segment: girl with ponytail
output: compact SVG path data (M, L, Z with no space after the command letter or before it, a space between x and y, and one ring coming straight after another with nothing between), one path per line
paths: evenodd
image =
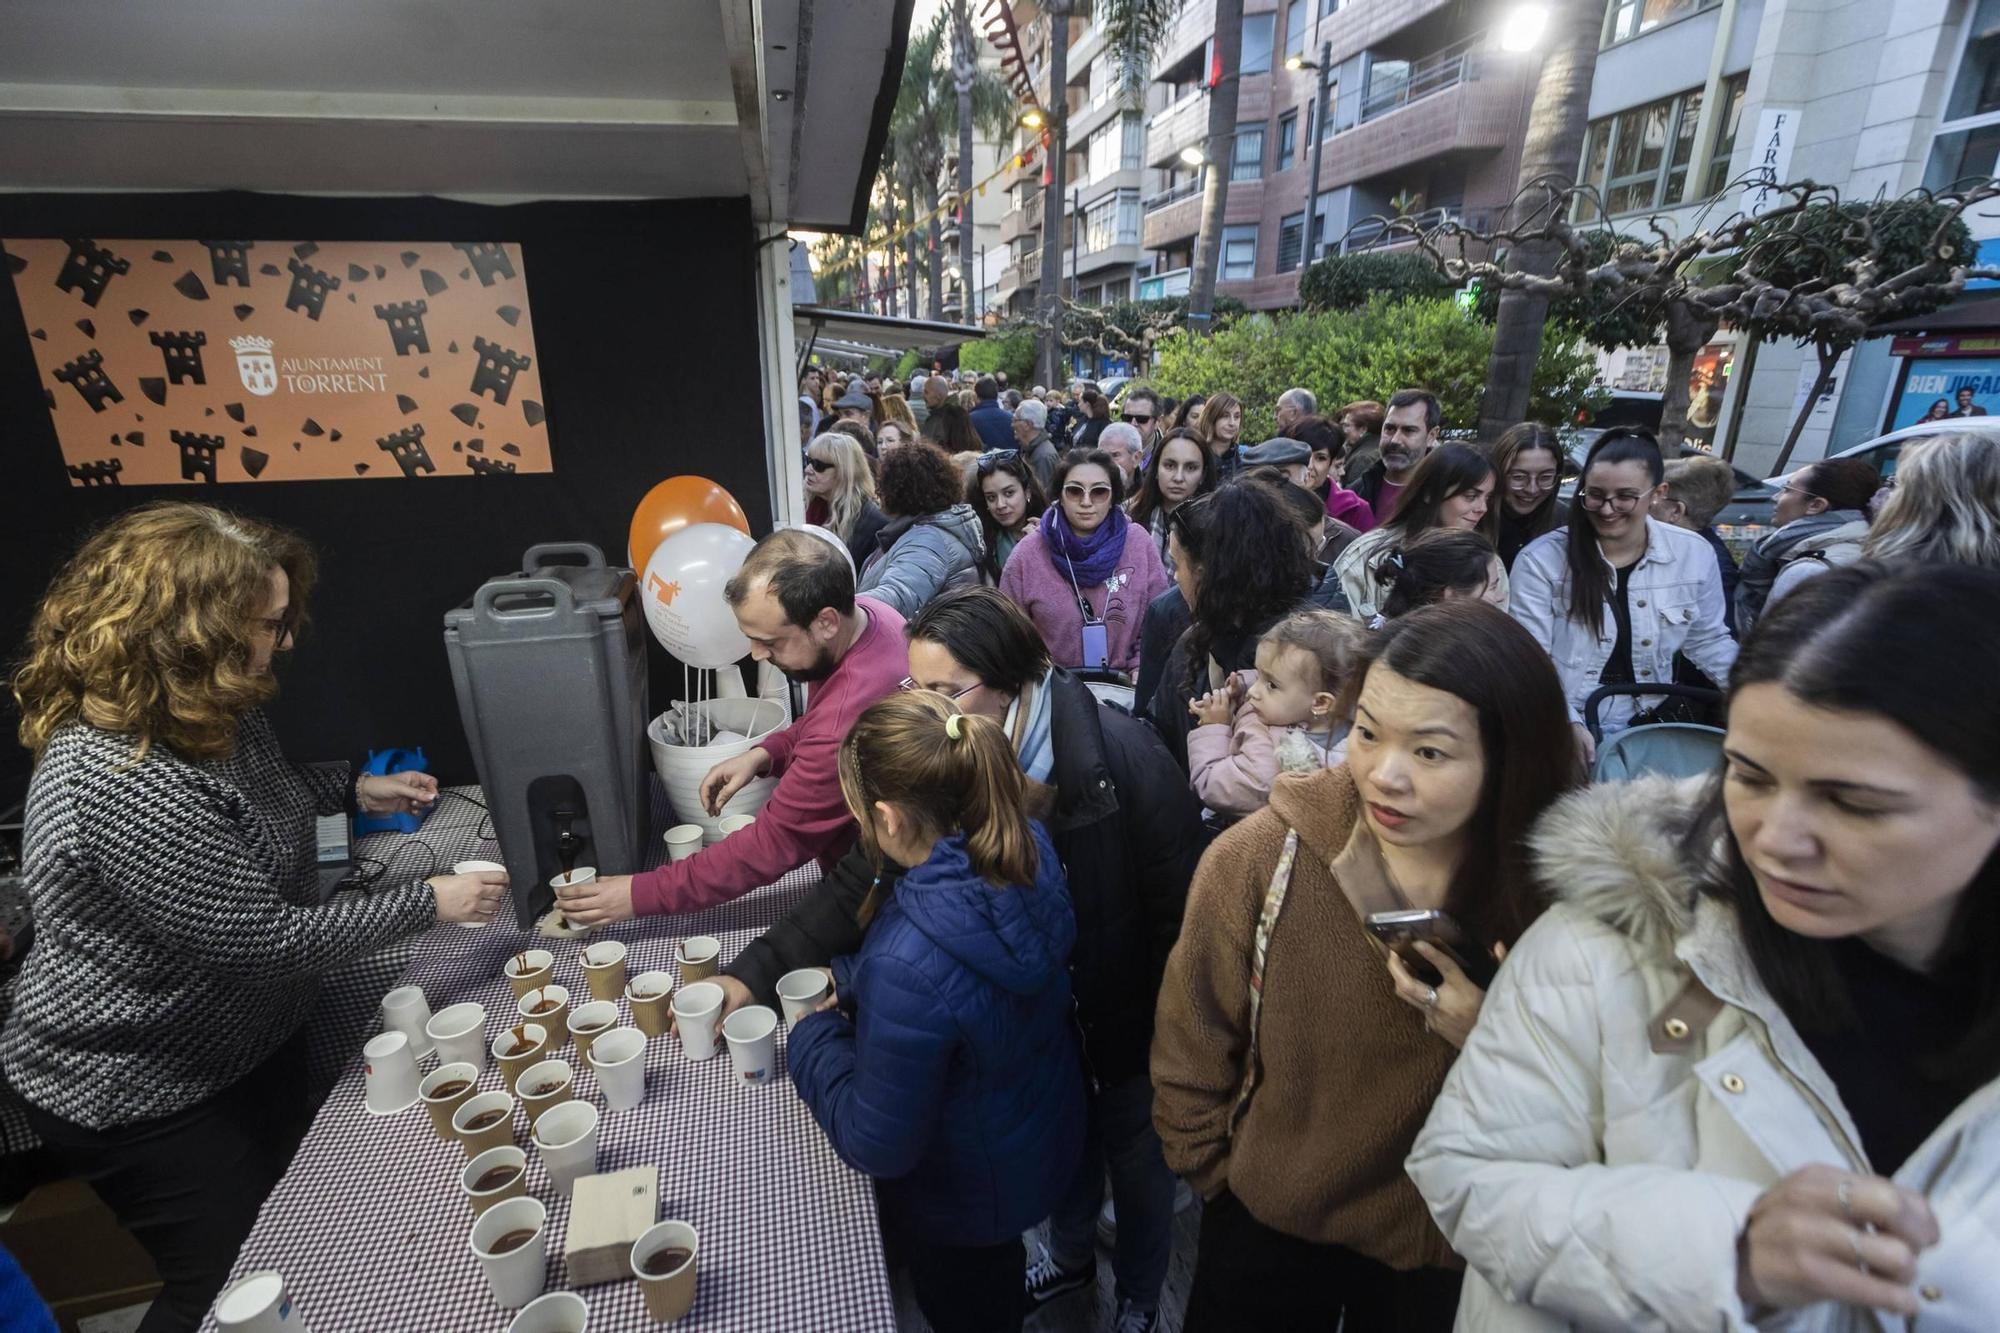
M883 1222L907 1257L919 1306L937 1333L1021 1328L1022 1233L1048 1214L1072 1179L1081 1151L1086 1108L1066 966L1076 927L1061 864L1043 828L1026 813L1026 782L1005 731L988 718L967 715L942 694L912 690L880 700L859 717L839 752L840 782L865 852L878 868L903 867L892 891L871 893L860 913L867 932L858 954L834 959L835 1001L800 1020L790 1035L788 1061L796 1087L844 1163L879 1180Z

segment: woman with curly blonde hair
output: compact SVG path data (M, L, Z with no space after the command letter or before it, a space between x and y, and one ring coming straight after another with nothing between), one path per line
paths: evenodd
M36 930L0 1041L0 1067L61 1170L87 1180L152 1255L164 1285L141 1329L195 1329L225 1279L239 1247L307 1125L302 1032L320 973L443 920L478 925L492 918L506 891L505 873L437 876L319 902L315 818L359 808L384 814L429 806L438 789L426 774L353 777L345 765L308 768L286 761L261 707L277 694L272 661L302 627L316 566L300 537L206 505L161 502L120 515L92 536L56 576L37 610L12 688L21 714L19 737L37 761L27 800L23 864Z

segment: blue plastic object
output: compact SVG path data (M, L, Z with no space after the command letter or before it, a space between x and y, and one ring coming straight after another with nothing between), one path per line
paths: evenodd
M371 752L361 768L361 773L380 776L407 771L428 772L428 763L421 747L414 749L391 749ZM357 839L370 833L383 832L413 833L419 829L427 815L407 813L384 815L357 813L354 819L354 835Z

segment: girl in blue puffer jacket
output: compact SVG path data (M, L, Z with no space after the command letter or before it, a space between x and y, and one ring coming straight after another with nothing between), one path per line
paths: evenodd
M936 1333L1018 1330L1022 1322L1023 1231L1045 1217L1069 1183L1080 1154L1085 1120L1083 1082L1066 965L1076 927L1061 865L1043 829L1024 813L1025 780L1003 730L989 719L965 716L940 693L905 692L877 702L859 717L840 751L841 786L869 856L907 866L890 894L872 893L860 911L867 934L858 955L834 961L839 1007L806 1015L789 1036L788 1060L796 1087L845 1163L880 1180L883 1217L909 1263L918 1303Z

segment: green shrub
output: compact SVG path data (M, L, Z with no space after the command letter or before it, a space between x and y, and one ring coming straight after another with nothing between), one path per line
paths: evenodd
M1358 399L1384 401L1399 388L1424 386L1440 397L1447 429L1470 429L1476 424L1493 340L1492 326L1461 310L1450 298L1398 300L1382 296L1355 310L1282 312L1229 322L1207 338L1174 333L1161 343L1150 382L1173 397L1228 390L1245 402L1243 440L1252 443L1271 437L1277 395L1294 386L1310 389L1326 412ZM1552 324L1538 360L1531 403L1533 418L1554 424L1572 420L1580 408L1591 403L1597 362L1572 329Z
M960 348L959 365L961 369L981 374L1006 373L1012 385L1025 387L1033 375L1036 352L1034 329L1029 323L1017 323L990 332L983 338L965 343Z
M1300 304L1310 310L1346 310L1362 307L1380 295L1392 300L1432 298L1450 294L1455 286L1440 275L1427 256L1407 251L1329 255L1311 264L1302 272L1299 287Z

